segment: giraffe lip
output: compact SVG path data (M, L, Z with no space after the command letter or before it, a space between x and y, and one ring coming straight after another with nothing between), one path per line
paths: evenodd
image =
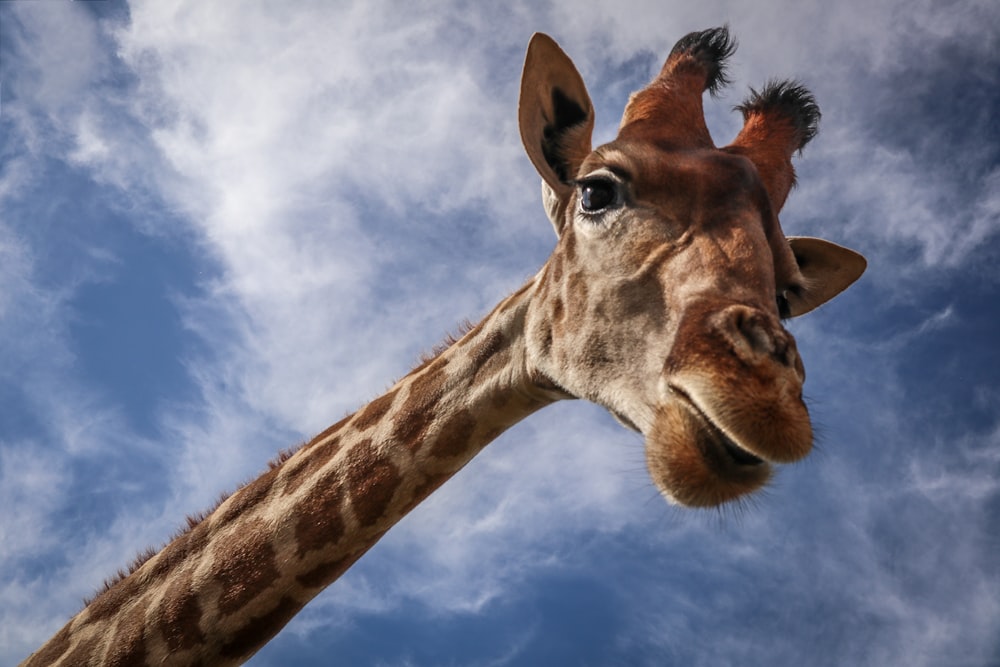
M734 463L740 466L754 467L766 464L764 460L742 447L729 437L692 399L688 393L678 386L671 384L668 388L678 399L697 419L701 424L712 436L711 441L717 445L722 452Z
M626 428L638 433L642 433L641 429L631 420L622 413L612 409L608 410L615 419Z

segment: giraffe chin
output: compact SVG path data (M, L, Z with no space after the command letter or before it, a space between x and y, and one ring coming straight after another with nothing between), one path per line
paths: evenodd
M655 422L646 440L647 467L657 487L670 502L689 507L714 507L747 495L765 486L772 475L772 465L742 448L734 442L683 394L672 392L670 398L658 408Z

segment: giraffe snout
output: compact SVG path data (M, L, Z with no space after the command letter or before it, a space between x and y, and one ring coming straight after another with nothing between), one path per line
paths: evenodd
M808 411L802 399L804 371L794 340L773 314L744 304L703 302L688 310L679 325L677 339L665 363L661 383L666 389L662 404L679 403L693 406L693 411L726 437L719 442L732 444L769 463L787 463L801 459L811 450L812 432Z

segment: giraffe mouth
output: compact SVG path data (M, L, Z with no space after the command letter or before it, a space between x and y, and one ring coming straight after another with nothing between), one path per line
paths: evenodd
M642 433L641 429L631 420L622 413L614 409L608 408L608 411L621 425L630 430L637 433Z
M714 507L749 494L763 487L771 477L772 469L769 461L744 448L701 408L687 391L671 383L668 387L666 400L657 407L654 422L646 438L646 462L653 481L668 500L688 507Z
M682 405L693 415L710 437L699 439L699 443L716 445L716 455L723 454L738 466L760 466L765 464L764 460L742 447L725 433L692 399L687 392L675 385L670 385L669 389Z

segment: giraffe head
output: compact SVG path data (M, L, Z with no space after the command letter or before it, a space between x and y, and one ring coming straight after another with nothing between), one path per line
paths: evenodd
M542 178L544 205L559 237L557 247L541 272L538 291L526 319L530 372L570 394L606 406L621 422L645 435L647 465L656 484L668 499L690 506L714 506L756 490L768 481L773 465L796 461L811 451L813 430L802 396L804 368L791 335L782 327L782 319L801 315L832 298L859 277L867 264L859 254L821 239L784 237L777 215L796 179L790 158L814 136L820 113L811 95L797 83L771 83L740 106L745 124L732 144L718 149L713 143L704 120L701 97L725 83L725 60L736 48L725 27L691 34L678 41L655 80L629 99L616 139L593 150L590 144L595 115L586 88L571 61L551 39L538 33L529 44L521 87L519 122L526 151Z

